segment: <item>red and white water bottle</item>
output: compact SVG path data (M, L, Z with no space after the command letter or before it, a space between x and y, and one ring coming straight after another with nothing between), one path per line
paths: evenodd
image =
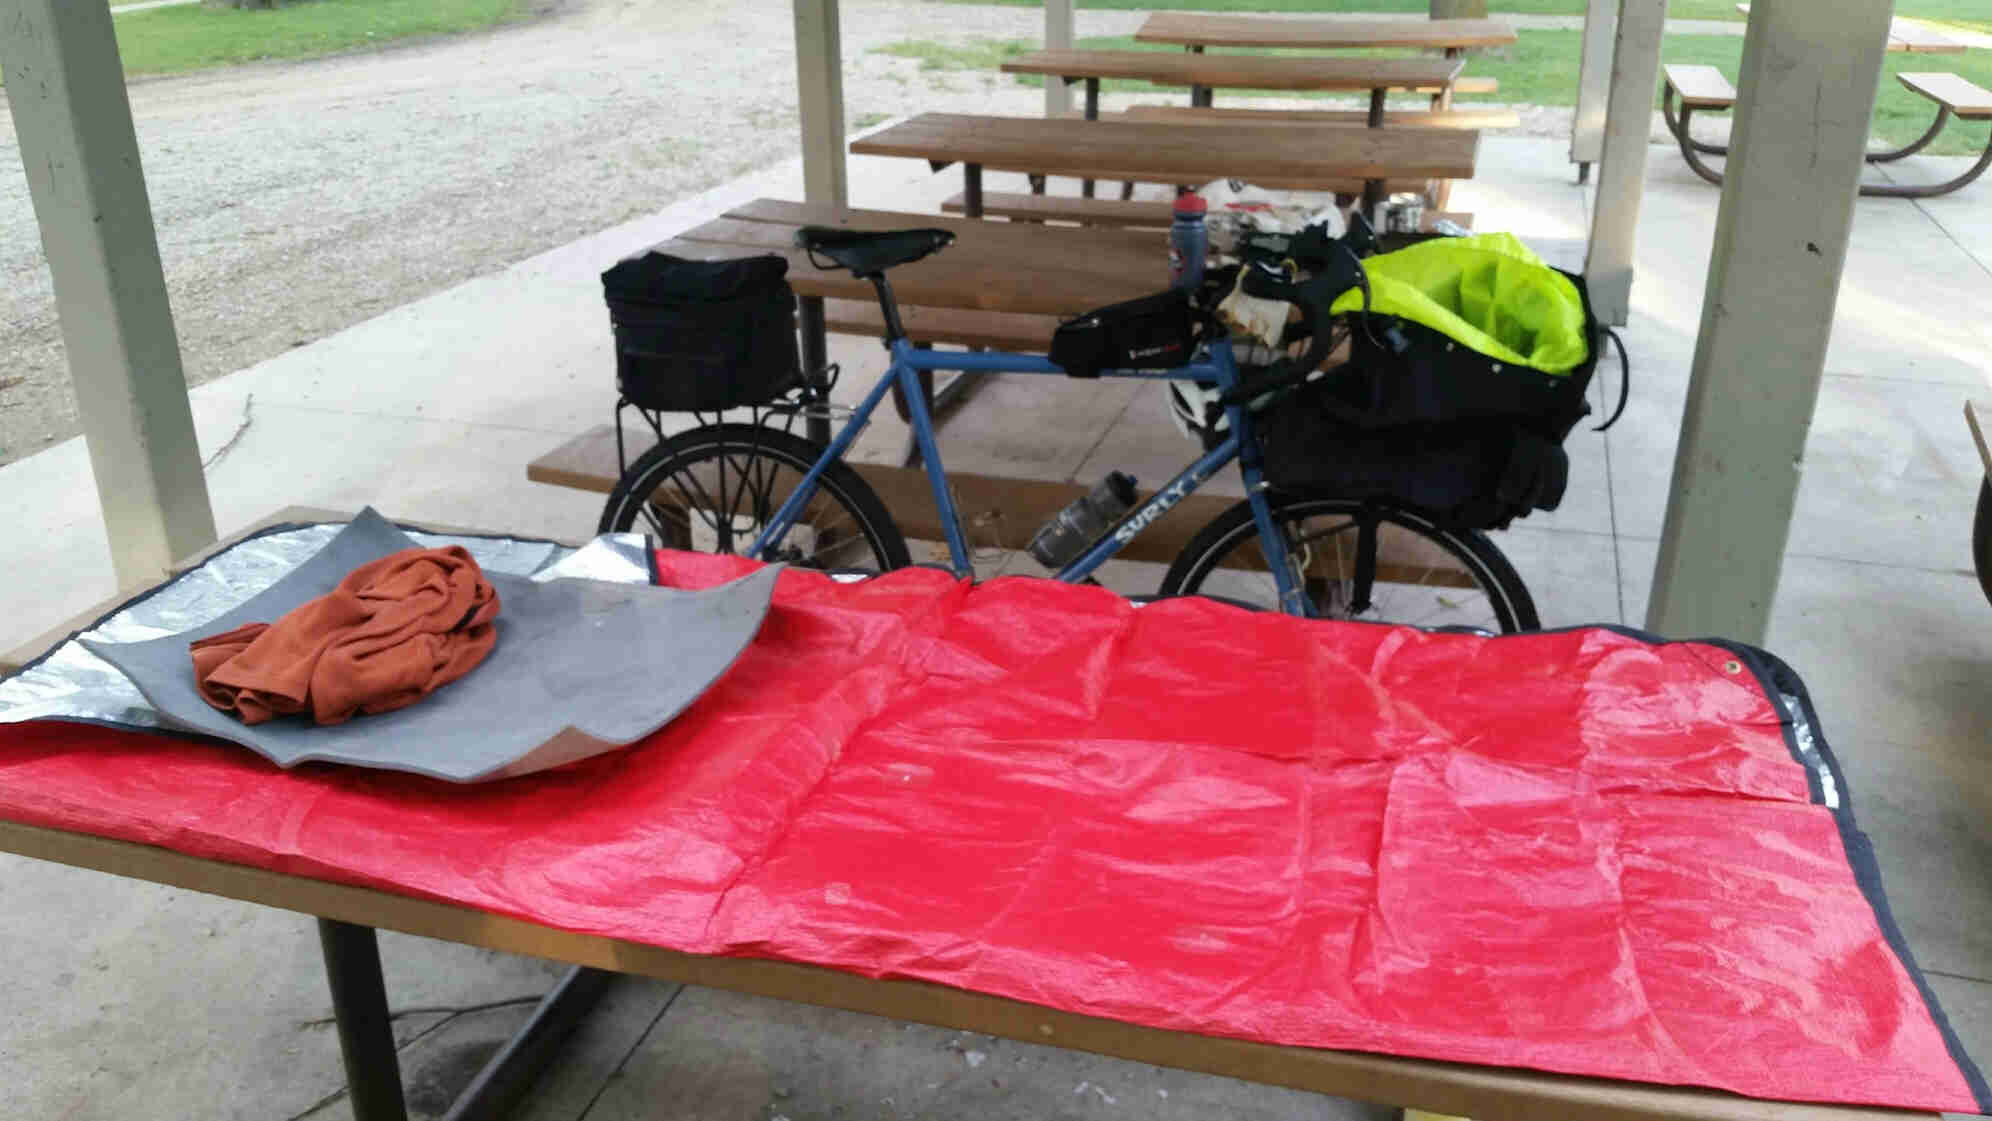
M1170 267L1172 287L1195 289L1201 285L1208 255L1208 233L1206 225L1207 203L1195 192L1183 192L1175 198L1170 236Z

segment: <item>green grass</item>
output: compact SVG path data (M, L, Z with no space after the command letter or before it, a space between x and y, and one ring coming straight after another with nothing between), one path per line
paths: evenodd
M237 9L196 4L129 13L114 19L119 46L127 75L171 73L253 61L305 58L376 46L407 38L465 32L523 17L530 11L530 0L305 0L268 10Z
M1557 106L1573 105L1578 76L1580 33L1573 31L1521 31L1515 46L1476 53L1465 72L1499 79L1499 93L1481 98L1461 97L1462 104L1474 101ZM1934 104L1902 87L1892 76L1899 71L1940 69L1954 72L1992 89L1992 50L1933 56L1892 52L1884 57L1885 77L1877 100L1875 135L1895 145L1918 137L1934 117ZM918 60L923 70L996 70L1005 59L1038 48L1034 40L977 39L952 43L905 39L876 48L879 53ZM1713 64L1735 80L1742 43L1741 37L1669 35L1664 53L1666 62ZM1984 149L1992 124L1953 121L1938 142L1926 150L1931 154L1976 154ZM1155 94L1179 100L1181 91L1137 81L1109 80L1101 83L1104 90ZM1079 46L1098 49L1181 49L1138 44L1126 36L1082 39ZM1221 90L1218 101L1235 103L1253 97L1294 96L1289 93ZM1340 55L1402 56L1400 51L1336 52ZM1019 74L1018 83L1038 87L1042 79Z
M1078 8L1119 10L1194 10L1297 13L1328 11L1371 11L1383 13L1428 13L1430 0L1267 0L1075 0ZM1894 14L1992 33L1992 20L1987 13L1986 0L1898 0ZM1497 17L1505 13L1583 16L1587 7L1585 0L1495 0L1490 5L1490 14ZM1736 0L1670 0L1667 11L1670 18L1738 21L1744 18L1734 7ZM951 0L962 3L984 3L1037 7L1043 0Z

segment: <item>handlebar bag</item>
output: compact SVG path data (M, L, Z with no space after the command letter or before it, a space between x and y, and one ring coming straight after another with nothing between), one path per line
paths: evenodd
M617 385L624 399L640 407L662 411L709 411L768 404L798 381L800 367L794 320L795 297L786 279L787 261L777 254L721 261L693 261L654 251L623 260L601 275L616 345Z
M1048 357L1073 377L1093 378L1108 369L1166 369L1188 364L1196 348L1196 319L1187 289L1172 289L1093 310L1060 324L1053 335Z
M1494 234L1463 238L1439 238L1365 260L1372 312L1351 332L1351 361L1332 372L1322 403L1354 426L1379 428L1411 423L1443 423L1472 418L1512 418L1559 441L1589 409L1585 396L1596 365L1599 330L1582 277L1549 267L1510 234ZM1362 294L1351 290L1330 305L1334 314L1361 313Z

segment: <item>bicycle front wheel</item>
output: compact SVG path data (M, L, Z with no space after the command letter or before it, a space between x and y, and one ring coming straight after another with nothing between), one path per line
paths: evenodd
M1317 616L1436 627L1462 627L1499 633L1538 629L1540 624L1531 595L1508 559L1483 532L1445 529L1409 511L1338 498L1274 493L1268 497L1274 522L1284 536L1290 559ZM1172 565L1161 587L1161 595L1202 594L1272 611L1280 608L1277 586L1261 545L1249 502L1240 502L1203 528ZM1373 541L1376 573L1365 589L1356 582L1358 552Z
M770 520L824 451L823 446L765 425L723 424L695 428L667 439L641 455L618 482L602 513L599 532L647 532L666 548L691 551L746 555ZM823 570L862 569L882 571L908 565L910 557L905 539L874 490L844 462L828 463L813 495L785 535L757 558Z

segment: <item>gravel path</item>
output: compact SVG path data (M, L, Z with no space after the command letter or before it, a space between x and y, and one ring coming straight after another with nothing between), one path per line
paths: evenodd
M132 84L132 102L188 375L195 384L221 376L449 286L615 224L796 153L791 13L787 0L544 0L537 18L492 32L310 62L258 65ZM920 71L917 62L870 53L879 43L910 37L953 39L1036 36L1042 12L1028 8L850 0L843 8L848 120L854 129L903 112L950 109L1026 114L1041 111L1041 94L996 75ZM51 294L10 118L0 117L0 444L1 465L77 431ZM1127 34L1141 13L1081 12L1080 34ZM1530 113L1528 130L1554 130L1568 114Z

